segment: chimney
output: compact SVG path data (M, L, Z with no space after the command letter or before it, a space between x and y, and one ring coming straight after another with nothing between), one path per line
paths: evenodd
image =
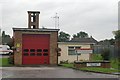
M40 12L38 11L28 11L28 28L33 29L38 29L39 27L39 16Z

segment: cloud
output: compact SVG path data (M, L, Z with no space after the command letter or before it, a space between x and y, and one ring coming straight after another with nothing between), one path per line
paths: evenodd
M82 30L87 32L98 40L104 39L107 38L113 38L112 31L117 29L117 13L118 0L34 0L14 0L10 1L8 0L4 1L4 0L2 2L2 18L3 16L2 22L3 26L2 29L6 31L6 33L12 35L12 27L26 27L27 29L27 11L30 10L37 10L41 12L40 15L40 26L44 26L50 28L54 28L54 21L51 17L55 16L56 11L57 12L59 17L60 17L60 29L63 31L67 32L72 35L73 34L78 32Z

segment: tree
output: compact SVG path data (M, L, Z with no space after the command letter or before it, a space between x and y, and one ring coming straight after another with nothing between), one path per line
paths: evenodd
M73 38L77 38L75 37L80 38L88 38L88 34L85 32L80 31L79 33L73 35Z
M2 32L2 37L5 37L5 31Z
M13 46L12 37L11 39L10 35L6 35L4 30L2 33L2 44L6 44L10 46L11 48Z
M108 49L104 49L102 52L101 56L103 57L103 60L109 60L110 54L110 50Z
M112 39L107 39L99 41L99 43L97 44L104 45L114 45L115 41L115 39L111 38Z
M114 45L115 43L115 39L111 38L109 41L111 45Z
M62 31L59 33L58 40L60 42L69 41L70 39L70 35Z
M120 30L116 30L118 31L113 31L113 33L115 36L115 45L116 49L115 47L116 51L115 49L116 54L115 52L116 58L117 56L120 60L120 53L119 55L120 51Z
M115 34L115 39L118 40L120 40L120 30L116 30L118 31L113 31L114 36Z

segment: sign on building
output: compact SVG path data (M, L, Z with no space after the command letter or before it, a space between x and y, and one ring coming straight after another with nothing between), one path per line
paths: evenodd
M88 63L85 65L93 67L92 66L94 67L97 66L101 66L101 63Z

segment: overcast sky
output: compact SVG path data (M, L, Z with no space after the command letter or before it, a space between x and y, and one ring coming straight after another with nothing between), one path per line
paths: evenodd
M118 29L118 1L120 0L0 0L0 25L2 26L2 30L5 30L7 34L11 35L12 37L13 33L12 29L13 27L20 28L27 28L28 26L27 21L28 23L27 11L40 11L40 27L43 26L47 28L55 28L54 25L54 19L50 17L54 17L56 12L57 12L59 17L60 17L59 22L60 26L60 30L70 34L71 35L72 35L81 31L85 31L86 32L91 36L92 36L97 40L99 41L100 40L113 38L112 30L113 31L114 31Z

